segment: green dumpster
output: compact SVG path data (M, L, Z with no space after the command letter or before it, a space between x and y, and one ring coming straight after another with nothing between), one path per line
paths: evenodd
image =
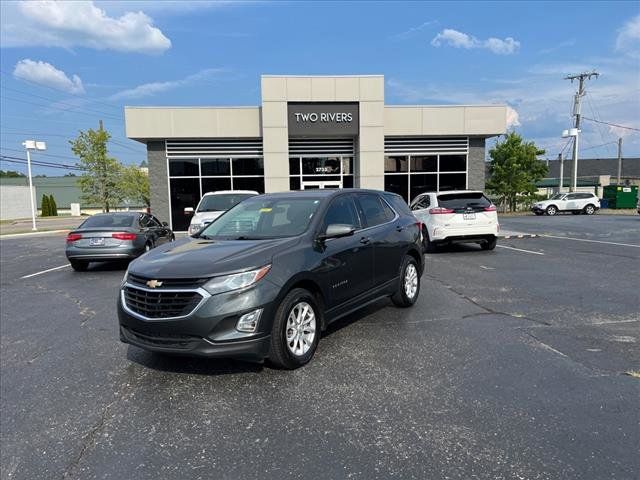
M608 204L608 208L615 209L627 209L636 208L638 195L638 186L609 185L604 187L603 192L603 198L607 200Z

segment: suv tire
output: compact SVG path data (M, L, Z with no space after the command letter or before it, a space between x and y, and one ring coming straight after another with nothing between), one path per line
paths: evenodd
M493 237L493 239L481 242L480 245L483 251L484 250L494 250L497 244L497 237Z
M284 369L297 369L310 361L314 354L319 341L322 315L315 297L307 289L295 288L284 297L276 311L271 331L271 342L268 360L274 367ZM301 335L296 333L297 328L301 334L312 329L314 334L309 345ZM301 354L295 354L293 350L300 346ZM308 306L312 311L305 310Z
M76 260L70 260L71 267L72 267L74 271L83 272L87 270L88 268L89 263L88 261Z
M546 208L546 214L550 216L552 216L556 215L558 211L556 206L555 205L551 205Z
M586 215L592 215L594 214L596 210L594 205L590 204L589 204L585 206L583 210Z
M420 287L420 276L418 264L412 256L406 255L403 261L397 291L391 298L394 304L399 307L405 308L414 305L419 295Z
M427 228L425 228L427 227L423 228L423 252L426 253L432 253L434 252L436 248L434 243L429 239L429 236Z

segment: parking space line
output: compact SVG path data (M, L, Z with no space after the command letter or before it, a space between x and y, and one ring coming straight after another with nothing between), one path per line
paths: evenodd
M552 238L559 239L564 239L578 241L594 243L608 244L612 245L625 246L629 247L640 248L640 245L613 242L596 240L584 239L569 237L549 235L543 234L542 237Z
M20 279L24 279L32 277L46 273L68 267L70 266L70 264L66 264L64 265L52 268L38 272L20 277Z
M508 249L521 252L539 255L545 255L545 254L541 252L537 252L528 250L511 247L506 246L502 245L497 245L497 247L502 248Z

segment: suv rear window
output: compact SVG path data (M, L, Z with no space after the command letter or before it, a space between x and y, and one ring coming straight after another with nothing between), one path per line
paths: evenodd
M406 215L412 215L411 211L409 207L402 197L398 195L390 195L388 194L383 197L397 212Z
M438 206L455 210L465 210L470 208L477 211L481 211L485 208L490 206L491 202L481 193L477 192L466 192L462 193L456 193L440 194L437 196L438 202Z

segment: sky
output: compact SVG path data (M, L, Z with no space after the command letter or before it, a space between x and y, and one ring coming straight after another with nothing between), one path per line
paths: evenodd
M76 161L67 142L81 130L97 128L100 118L113 137L109 152L125 164L139 164L146 157L144 145L124 137L124 105L260 105L260 74L322 75L381 74L385 76L385 104L507 104L509 127L544 149L548 158L556 158L568 142L560 137L562 130L572 126L571 110L576 87L565 76L595 69L601 76L588 81L581 113L584 117L633 128L628 130L584 119L580 158L617 156L617 139L623 137L623 156L640 156L640 4L636 2L257 2L128 1L22 2L0 2L0 155L25 158L22 142L28 138L47 142L48 151L34 153L32 159L59 165L74 165ZM36 165L33 174L62 175L69 170ZM4 161L0 169L25 171L25 165Z

